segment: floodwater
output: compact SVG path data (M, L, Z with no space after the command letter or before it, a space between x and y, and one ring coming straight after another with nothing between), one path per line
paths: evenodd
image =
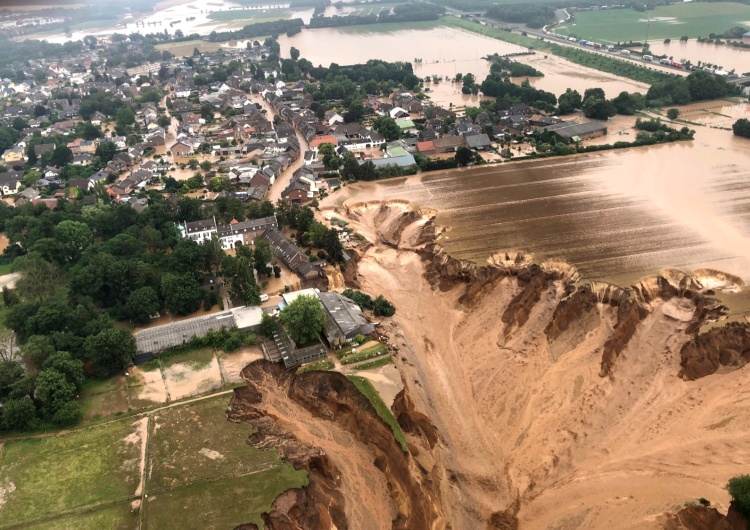
M302 56L316 65L328 66L332 62L342 65L362 63L370 59L380 59L388 61L414 61L415 57L423 61L414 65L414 73L421 77L438 75L450 80L458 73L472 73L480 83L489 73L490 63L481 58L496 53L501 55L529 51L523 47L458 29L441 26L423 30L410 29L382 32L377 30L337 28L306 30L292 37L280 36L279 41L284 55L288 56L291 46L300 50ZM593 86L602 87L611 98L623 91L646 93L648 85L580 66L555 56L537 53L514 58L519 61L533 66L546 76L529 80L532 85L560 96L568 87L582 92ZM426 85L432 90L429 94L435 103L443 105L452 103L457 106L477 105L480 97L461 94L461 85L444 81ZM523 78L514 80L520 83Z
M482 262L494 252L521 250L534 254L537 260L552 259L574 263L584 279L609 281L623 286L668 267L690 271L700 268L720 269L750 281L750 141L733 137L731 132L699 127L695 141L539 161L521 162L422 175L376 183L363 183L346 187L336 201L403 199L438 210L437 223L447 229L440 241L452 256Z
M682 62L689 60L695 65L699 61L718 65L728 71L734 70L738 73L750 72L750 49L737 48L725 45L718 45L698 42L695 38L686 42L672 41L668 44L664 44L663 41L650 41L650 49L655 54L666 54L673 57L675 61Z

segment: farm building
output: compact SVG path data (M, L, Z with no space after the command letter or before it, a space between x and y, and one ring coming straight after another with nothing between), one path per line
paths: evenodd
M193 337L202 338L210 331L217 331L223 328L247 331L258 329L261 323L262 311L259 306L242 306L226 311L179 321L145 329L134 334L138 354L156 354L163 351L180 346L191 341Z
M545 127L545 131L553 132L567 143L603 136L607 134L607 125L601 122L592 121L594 122L574 123L565 122Z

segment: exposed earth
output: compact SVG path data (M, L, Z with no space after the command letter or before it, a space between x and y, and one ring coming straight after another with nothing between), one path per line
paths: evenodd
M250 421L258 430L249 443L275 445L296 465L309 470L311 486L282 494L266 521L266 528L553 529L598 528L734 528L723 515L730 506L725 484L750 458L750 404L744 382L750 351L749 325L734 324L715 328L697 338L702 322L719 318L723 308L707 287L736 286L742 281L707 269L693 277L671 269L628 288L580 282L576 269L561 262L536 263L521 253L496 254L485 267L453 259L433 242L439 232L432 211L415 210L405 202L355 204L339 210L324 209L323 216L343 218L370 242L360 246L345 272L347 284L390 299L399 311L380 326L398 352L394 359L405 386L391 407L407 437L409 454L403 453L374 413L341 374L318 372L293 377L259 360L241 372L249 387L236 391L229 416L236 421ZM683 507L701 497L711 500L711 509Z

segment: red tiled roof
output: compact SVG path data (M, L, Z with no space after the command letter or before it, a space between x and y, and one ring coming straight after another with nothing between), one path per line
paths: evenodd
M435 150L436 149L435 144L432 140L427 141L419 142L417 144L417 148L419 152L423 152Z

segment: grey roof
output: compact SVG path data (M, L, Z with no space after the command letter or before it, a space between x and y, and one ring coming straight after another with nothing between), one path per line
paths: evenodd
M562 137L569 138L603 130L607 131L607 125L600 122L593 121L576 124L574 123L565 122L545 127L546 131L554 132Z
M414 157L410 154L405 155L387 158L374 159L370 160L376 167L383 167L389 165L394 165L402 167L407 167L416 164Z
M202 220L191 222L184 223L184 225L188 234L196 232L201 232L211 230L217 230L217 225L215 219L211 218L211 219Z
M188 319L143 330L134 334L138 353L157 353L183 344L190 341L193 336L202 337L210 330L219 330L223 327L229 329L235 328L236 324L232 311L224 311L219 313Z
M275 215L273 216L248 220L245 221L227 225L219 225L218 230L219 236L221 237L229 235L242 233L262 231L273 228L278 228L278 223Z
M347 339L351 339L358 334L368 334L374 330L374 326L367 321L358 305L347 297L335 292L322 292L318 294L327 314L331 318L326 318L326 334L329 340L337 338L337 335L345 337Z
M488 135L484 133L478 134L466 134L464 137L469 148L476 148L489 146L492 143Z

